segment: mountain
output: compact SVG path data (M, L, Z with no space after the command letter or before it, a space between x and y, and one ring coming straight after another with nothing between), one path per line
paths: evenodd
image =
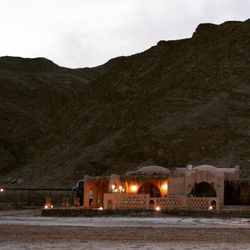
M188 165L209 164L224 167L240 165L243 177L250 175L250 19L244 22L234 21L226 22L220 25L210 24L200 24L191 38L177 41L161 41L147 51L131 56L112 59L105 64L94 68L72 69L63 68L44 58L28 59L13 57L0 57L0 182L6 184L22 178L24 186L48 187L70 186L72 182L85 174L94 175L106 175L112 173L123 173L136 167L147 164L156 164L171 168Z

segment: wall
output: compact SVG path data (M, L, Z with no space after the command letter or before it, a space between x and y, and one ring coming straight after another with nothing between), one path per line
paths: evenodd
M224 173L215 171L216 172L199 170L193 169L195 170L190 171L186 171L185 180L185 195L188 196L192 190L195 184L195 183L206 182L212 185L214 188L216 192L217 197L219 198L220 204L224 204Z
M224 186L225 184L225 205L250 205L250 180L246 179L244 180L226 180Z
M169 197L174 197L182 195L182 196L185 195L185 180L184 176L179 176L181 177L170 177L169 180Z
M109 209L108 203L110 199L113 205L112 209L155 209L158 205L162 209L188 208L189 209L208 209L211 205L214 200L216 204L215 209L219 209L219 199L215 197L214 198L206 197L187 197L183 196L176 198L157 198L149 197L149 195L124 194L124 193L105 193L104 196L104 209ZM154 205L149 205L152 203Z
M109 190L108 189L109 182L107 178L105 178L99 177L101 178L95 177L85 177L84 188L84 208L90 208L90 191L91 189L93 193L92 208L98 208L102 206L103 206L103 198L105 192L106 194Z

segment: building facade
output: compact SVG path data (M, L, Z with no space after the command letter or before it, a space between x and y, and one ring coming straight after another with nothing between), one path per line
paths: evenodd
M166 168L159 166L146 166L134 171L130 171L122 175L113 175L106 177L95 177L85 176L84 181L84 208L121 209L161 209L180 208L203 209L218 209L219 205L223 205L224 201L224 184L225 180L235 180L239 179L239 168L219 168L208 165L204 165L193 167L190 165L184 168L177 168L172 171Z

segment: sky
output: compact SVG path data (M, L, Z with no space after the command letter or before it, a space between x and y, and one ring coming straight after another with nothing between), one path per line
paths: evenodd
M213 23L218 24L230 20L236 20L243 21L250 18L250 0L245 0L0 0L0 56L17 56L33 58L38 57L45 57L62 66L73 68L91 67L103 64L113 57L125 56L141 52L155 45L161 40L173 40L191 37L199 23Z

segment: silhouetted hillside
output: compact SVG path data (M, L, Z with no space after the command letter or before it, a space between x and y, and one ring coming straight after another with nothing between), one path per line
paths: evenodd
M174 41L161 41L155 46L144 52L132 56L115 58L105 64L95 68L75 69L63 68L44 58L28 59L8 57L0 57L0 171L2 183L7 183L13 178L23 177L25 186L30 184L56 186L68 184L86 174L98 174L120 173L143 164L154 163L170 168L192 164L200 164L204 163L227 167L239 165L244 169L244 174L248 174L250 166L250 20L243 22L227 22L221 25L201 24L190 39Z

